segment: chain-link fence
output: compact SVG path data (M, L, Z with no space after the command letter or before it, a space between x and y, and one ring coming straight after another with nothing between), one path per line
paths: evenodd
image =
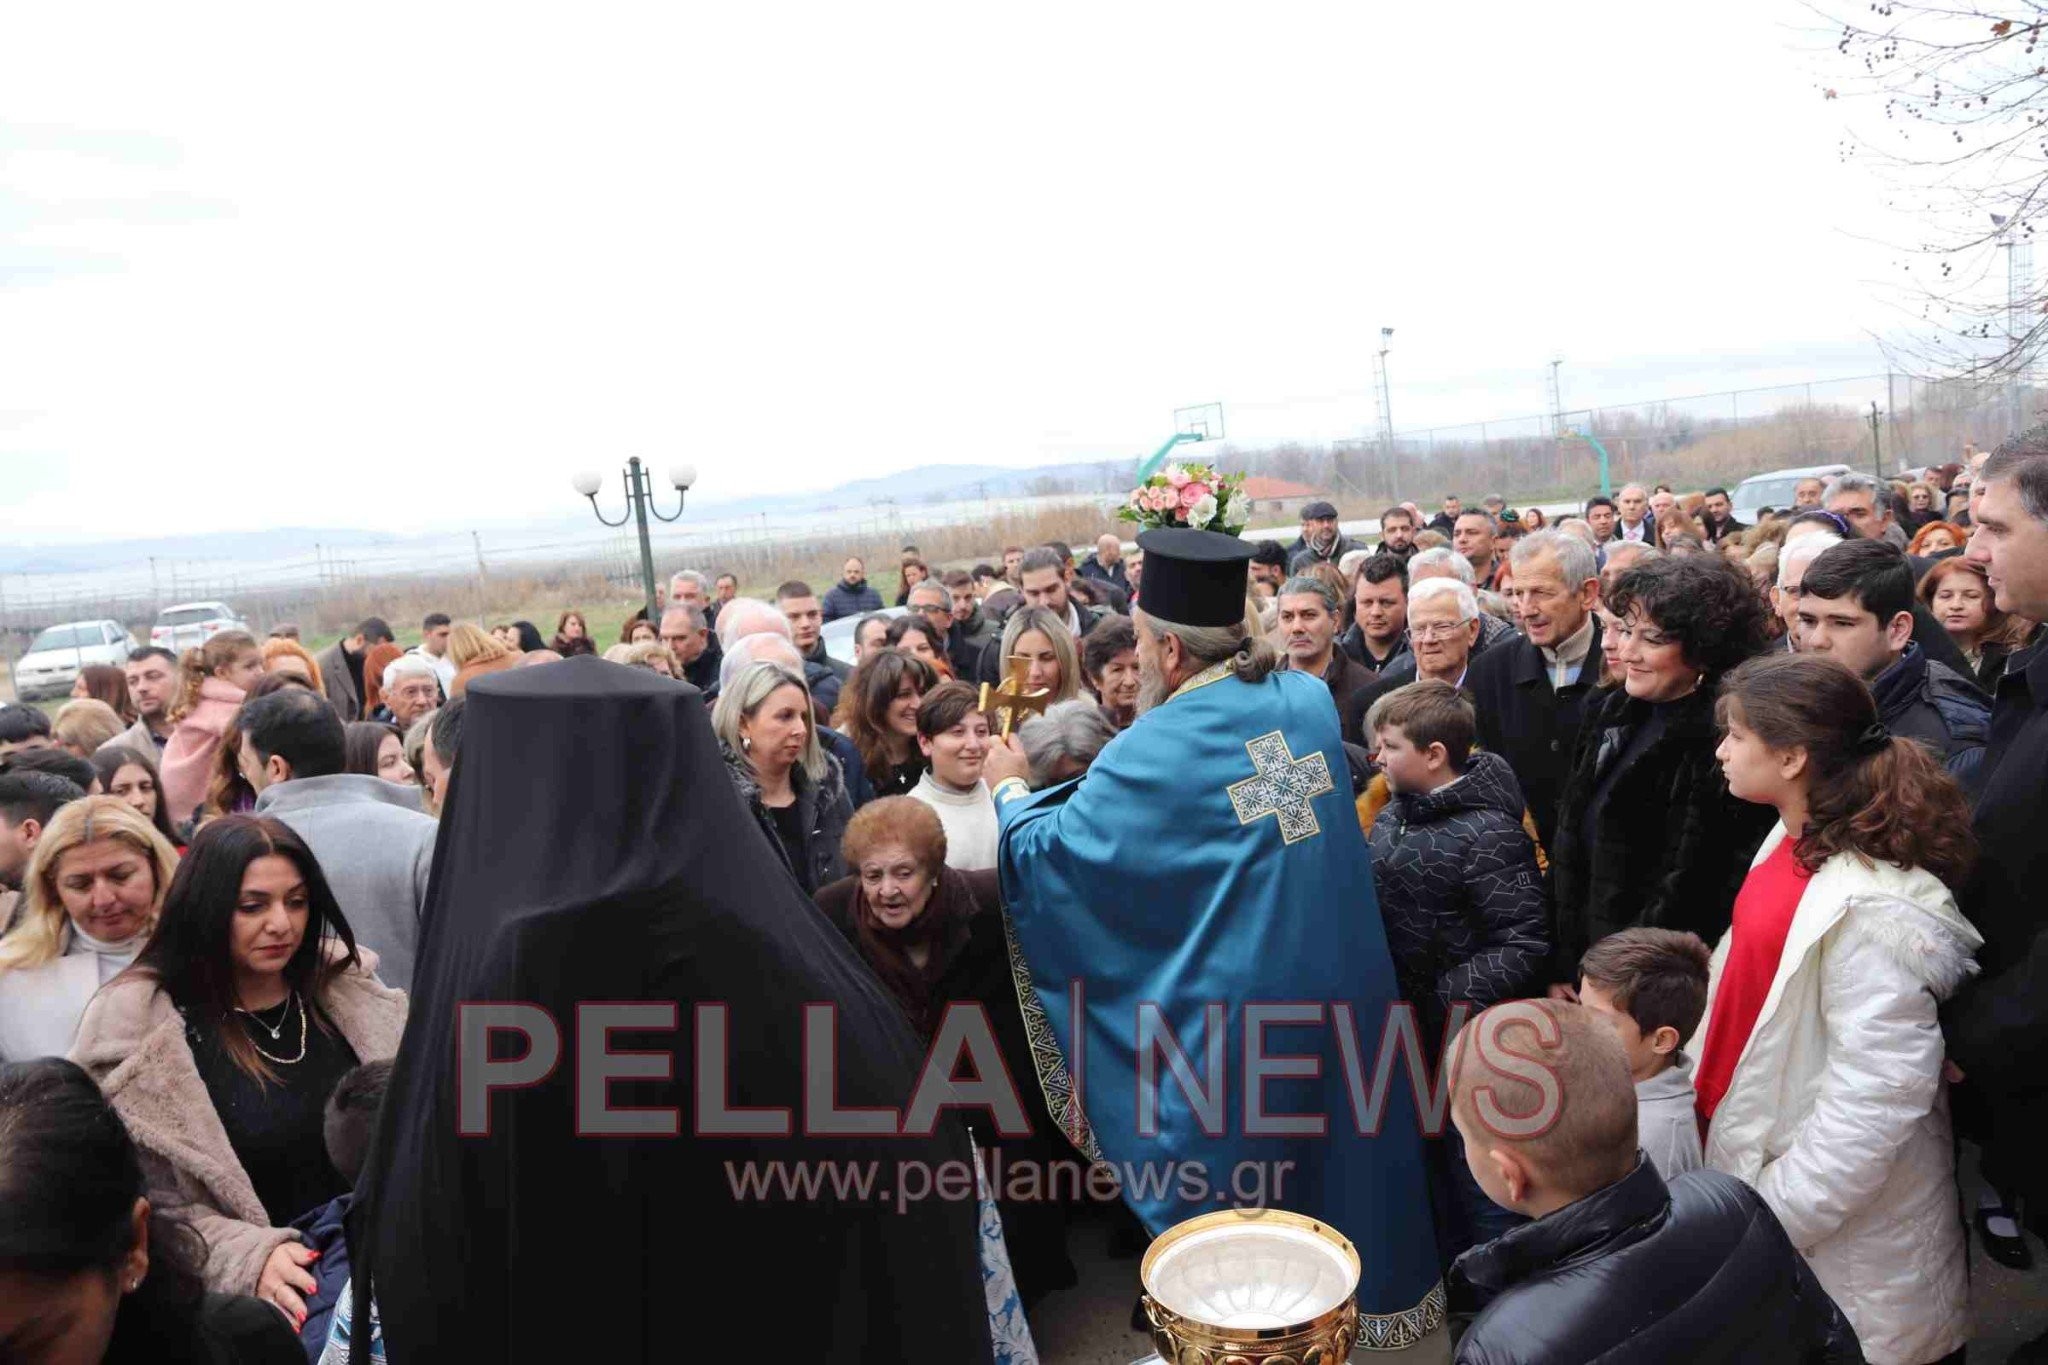
M1406 498L1429 504L1446 493L1500 492L1516 501L1582 498L1601 487L1598 445L1607 449L1610 482L1664 482L1687 490L1726 484L1778 467L1839 463L1886 473L1960 460L1967 444L1986 449L2040 417L2042 394L2015 385L1928 381L1890 374L1664 398L1642 403L1401 431L1389 449L1370 439L1278 447L1249 461L1262 472L1358 494L1370 503Z

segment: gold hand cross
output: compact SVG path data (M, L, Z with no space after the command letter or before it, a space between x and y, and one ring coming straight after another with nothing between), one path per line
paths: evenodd
M999 716L998 735L1007 739L1014 727L1030 714L1043 714L1051 700L1052 693L1046 689L1028 690L1027 676L1030 661L1022 656L1013 656L1008 661L1009 666L1007 676L999 687L993 688L985 682L980 685L979 709L994 720Z

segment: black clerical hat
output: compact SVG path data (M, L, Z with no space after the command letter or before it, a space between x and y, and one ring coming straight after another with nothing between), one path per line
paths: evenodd
M1239 537L1206 530L1177 528L1149 530L1140 534L1137 541L1145 556L1140 606L1147 615L1174 624L1200 628L1238 625L1244 620L1247 566L1253 556L1253 548Z

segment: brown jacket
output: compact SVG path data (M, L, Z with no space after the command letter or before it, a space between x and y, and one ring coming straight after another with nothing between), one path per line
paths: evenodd
M252 1295L268 1257L278 1244L300 1237L296 1231L273 1227L218 1118L185 1036L184 1019L152 979L130 972L106 984L91 1001L81 1021L70 1058L96 1079L139 1148L152 1204L180 1211L206 1244L204 1278L209 1291ZM375 954L359 949L363 966L336 979L320 1005L362 1062L391 1057L397 1050L406 1019L407 997L375 980Z

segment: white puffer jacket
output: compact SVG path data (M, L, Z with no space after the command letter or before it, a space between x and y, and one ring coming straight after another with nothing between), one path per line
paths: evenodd
M1917 1365L1948 1355L1968 1339L1966 1247L1958 1206L1937 1007L1972 973L1981 938L1959 913L1950 892L1933 874L1839 854L1826 861L1808 883L1793 918L1775 978L1707 1136L1706 1164L1754 1185L1851 1322L1872 1365ZM1726 935L1713 954L1708 1019L1730 944ZM1755 860L1766 860L1787 834L1782 823L1766 839ZM1694 1037L1705 1040L1708 1018Z

